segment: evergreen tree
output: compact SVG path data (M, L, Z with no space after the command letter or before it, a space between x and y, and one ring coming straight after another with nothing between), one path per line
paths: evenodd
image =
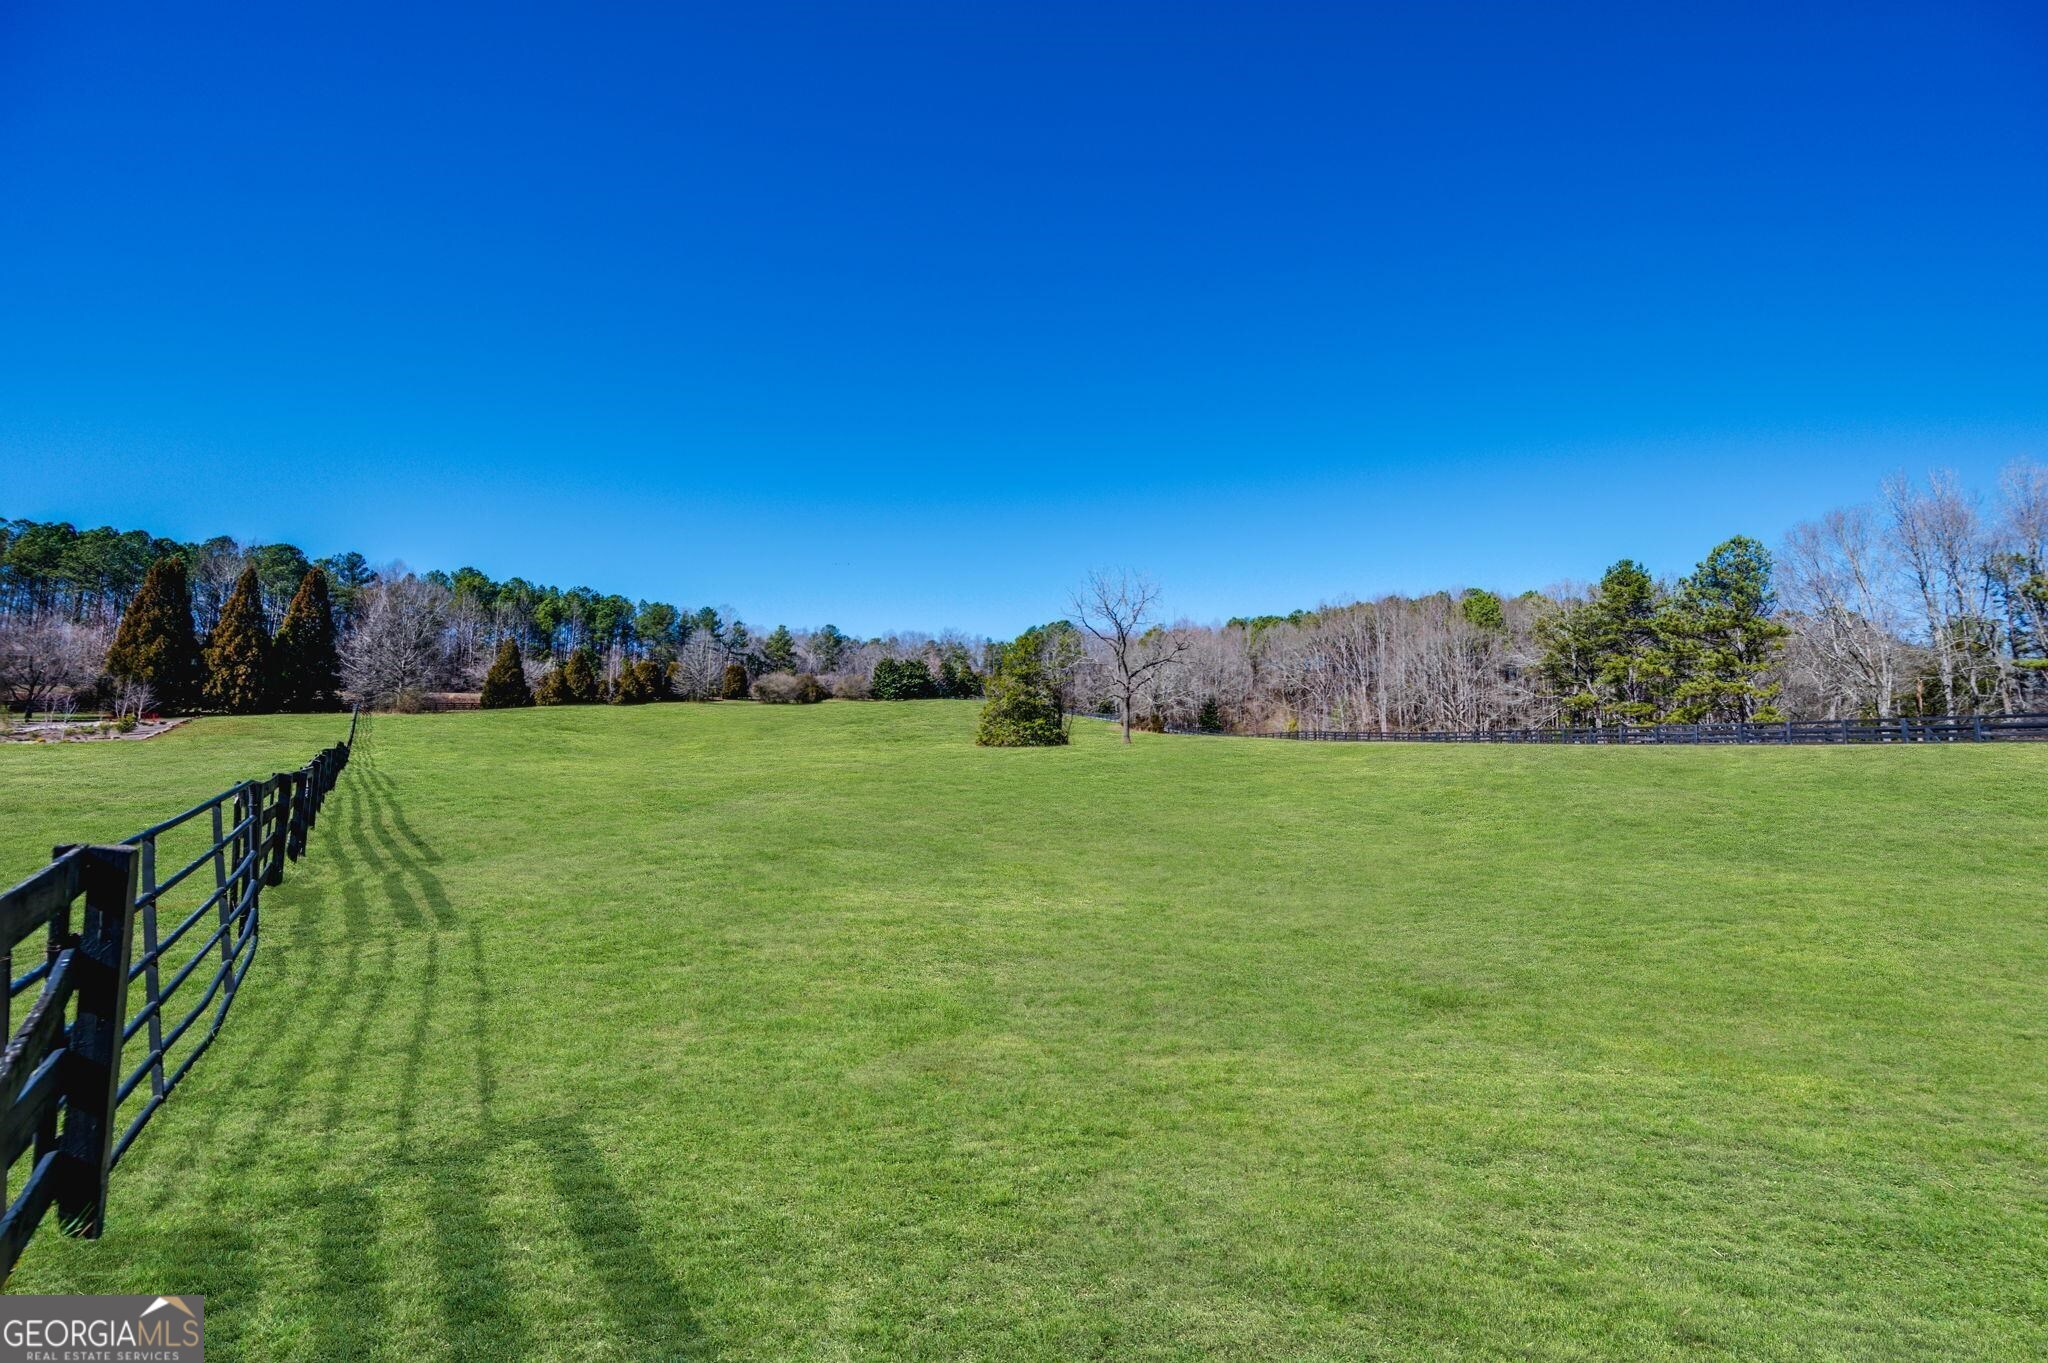
M828 673L836 672L851 641L834 625L827 623L811 635L809 648L816 666L822 671Z
M643 659L625 666L613 691L612 702L618 704L640 704L670 699L667 670L652 660Z
M1053 670L1047 662L1047 639L1044 629L1034 628L999 650L986 684L988 698L980 715L976 741L978 746L1060 746L1070 741Z
M557 665L547 672L533 692L536 705L549 707L574 703L569 693L565 665Z
M1773 558L1760 542L1738 535L1717 546L1680 587L1659 621L1659 632L1674 661L1673 671L1682 677L1674 693L1673 721L1684 723L1715 721L1773 721L1782 717L1772 705L1781 684L1765 680L1790 629L1774 618Z
M244 569L222 608L218 622L205 647L207 678L205 692L209 704L232 715L258 713L272 708L276 694L272 643L265 626L260 578L254 566Z
M779 625L763 640L760 651L765 670L777 672L793 672L796 667L796 651L794 637L786 626Z
M1592 629L1596 660L1595 679L1601 691L1603 720L1638 724L1653 723L1661 718L1670 693L1674 663L1660 626L1663 598L1656 581L1634 560L1621 560L1604 573L1593 604Z
M603 690L594 654L588 647L577 647L559 670L563 674L567 695L567 703L582 704L598 703Z
M1506 629L1505 615L1501 601L1497 594L1483 589L1473 589L1465 594L1460 602L1460 613L1467 622L1479 628L1500 633Z
M984 679L973 667L964 648L954 644L943 651L936 690L940 696L951 698L979 698L984 692Z
M1621 560L1608 569L1588 601L1552 610L1539 619L1535 633L1544 650L1537 669L1557 697L1567 721L1592 723L1652 723L1661 717L1670 695L1675 663L1660 625L1663 591L1644 569L1632 560Z
M486 676L479 700L480 708L519 708L535 704L524 674L523 662L517 644L510 638L500 644L494 661Z
M340 707L340 664L326 572L316 566L304 574L292 598L275 641L275 662L279 707L291 711L330 711Z
M1206 698L1198 713L1196 724L1196 728L1203 733L1225 733L1225 725L1217 697L1211 696Z
M730 700L741 700L747 698L749 687L749 679L745 668L737 662L727 664L724 670L719 694L721 699Z
M140 588L123 615L105 664L110 675L147 685L165 709L186 708L201 701L202 661L194 629L190 594L182 558L165 555L148 568Z
M871 683L871 697L877 700L911 700L931 698L939 695L938 684L923 659L892 659L884 658L875 665Z
M601 700L603 689L594 656L588 647L577 647L564 661L549 672L536 692L536 703L544 705L591 704Z

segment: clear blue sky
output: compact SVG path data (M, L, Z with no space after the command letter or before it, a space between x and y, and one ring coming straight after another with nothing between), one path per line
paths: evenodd
M1513 6L1035 3L1011 5L243 6L11 4L0 18L0 512L197 536L221 532L675 600L734 604L750 621L1011 631L1059 612L1067 588L1095 563L1145 568L1197 619L1452 584L1520 589L1594 574L1623 554L1678 572L1730 532L1776 540L1792 521L1870 494L1882 471L1948 463L1982 485L2012 455L2048 456L2048 14L2040 5Z

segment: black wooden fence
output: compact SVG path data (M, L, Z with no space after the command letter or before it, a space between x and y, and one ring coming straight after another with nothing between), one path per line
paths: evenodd
M1386 731L1306 729L1238 736L1300 741L1581 744L1615 745L1688 744L1886 744L2048 740L2048 713L1751 723L1624 725L1556 728L1440 731ZM1166 733L1197 734L1209 732L1182 725L1167 725Z
M70 1233L96 1238L104 1223L109 1175L144 1127L217 1036L256 952L260 890L281 883L287 861L301 858L319 810L348 761L357 733L353 715L347 737L296 771L242 783L114 846L59 846L50 865L0 896L0 968L10 979L7 1022L12 1026L15 997L42 986L0 1057L0 1194L12 1185L12 1168L30 1153L29 1174L0 1216L0 1282L4 1280L50 1207ZM40 964L15 977L14 950L40 928L47 928ZM159 866L159 851L175 845L183 855L197 839L198 853L167 874ZM203 887L199 902L165 931L159 914ZM124 1072L123 1059L139 1035L147 1038L138 1063ZM73 905L82 909L74 931Z

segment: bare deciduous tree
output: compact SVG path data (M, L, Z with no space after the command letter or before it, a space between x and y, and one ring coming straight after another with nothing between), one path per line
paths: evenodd
M1188 645L1187 638L1155 629L1154 612L1160 598L1160 589L1150 579L1127 570L1111 572L1095 571L1072 599L1073 620L1102 646L1108 656L1110 686L1119 701L1123 743L1131 743L1133 705L1137 692L1154 673L1179 662Z
M59 692L67 694L92 684L103 666L109 640L104 629L51 616L19 615L0 620L0 687L11 701L32 712L39 701L48 705Z
M442 663L447 590L396 568L361 595L358 620L341 645L344 682L349 692L369 705L401 705L430 688Z
M1867 508L1855 507L1831 511L1818 521L1799 524L1787 535L1780 567L1784 602L1793 614L1788 666L1808 670L1804 689L1828 719L1868 712L1884 718L1892 714L1905 658L1901 618L1890 587L1898 565Z

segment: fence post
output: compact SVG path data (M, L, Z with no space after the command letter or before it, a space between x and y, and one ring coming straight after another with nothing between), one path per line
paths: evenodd
M65 1077L66 1112L53 1175L54 1199L61 1222L71 1234L96 1239L104 1225L109 1164L112 1152L115 1098L121 1078L121 1059L138 870L134 848L95 846L83 849L84 911L75 969L78 973L75 1016L66 1042Z
M258 801L259 811L268 802L268 812L259 815L258 830L268 860L263 875L263 883L273 887L282 884L289 827L289 812L288 803L292 786L290 774L274 773L271 782L259 786ZM273 825L266 836L263 826L266 819Z
M146 1003L153 1004L159 999L160 973L156 953L158 938L155 859L156 844L154 834L144 837L140 845L140 921L143 951L148 961L144 973ZM160 1097L165 1093L166 1078L162 1055L162 1009L151 1012L148 1024L150 1050L155 1059L151 1072L152 1096ZM219 840L219 809L217 803L212 814L216 845Z

